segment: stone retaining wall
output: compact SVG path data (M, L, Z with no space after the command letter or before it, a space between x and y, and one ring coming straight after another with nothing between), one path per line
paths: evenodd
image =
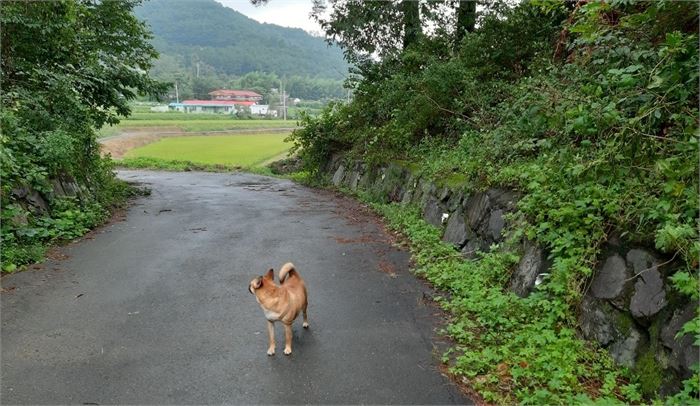
M602 249L603 254L595 271L579 310L580 335L588 340L595 341L608 350L617 363L637 370L647 387L656 386L662 394L674 393L679 389L681 381L691 375L690 366L698 361L700 354L690 335L676 341L675 336L685 322L691 319L697 311L698 303L681 296L673 290L668 279L678 266L665 256L645 247L625 245L619 238L612 238ZM337 155L327 165L326 172L334 185L362 191L381 201L415 205L420 208L425 221L443 230L442 240L451 244L467 258L478 258L478 251L486 252L504 239L504 232L509 229L504 214L514 211L520 194L513 190L493 188L484 192L470 193L460 186L444 186L435 181L418 176L402 165L395 163L378 166L369 166L361 162L350 162ZM546 251L533 242L525 240L519 246L521 258L511 277L508 288L517 296L526 297L545 279L551 265Z
M82 199L89 192L74 179L68 176L64 176L51 179L51 190L42 192L30 187L16 187L11 190L14 199L26 210L37 215L41 215L48 214L50 209L50 201L56 198L67 197ZM20 224L26 224L27 219L23 217L13 219L14 222Z

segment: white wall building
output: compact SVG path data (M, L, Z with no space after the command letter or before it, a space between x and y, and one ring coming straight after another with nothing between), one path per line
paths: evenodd
M252 115L267 115L269 110L269 105L253 105L249 106Z

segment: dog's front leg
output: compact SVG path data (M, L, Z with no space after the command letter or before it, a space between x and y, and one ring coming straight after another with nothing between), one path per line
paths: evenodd
M268 320L268 326L269 346L267 351L267 355L271 356L275 354L275 343L274 328L274 324L273 322Z
M286 323L284 324L285 330L285 343L284 354L286 355L290 355L292 351L292 336L293 336L291 323L286 325Z

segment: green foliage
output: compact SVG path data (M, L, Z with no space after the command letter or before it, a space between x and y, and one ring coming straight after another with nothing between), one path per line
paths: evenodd
M36 262L42 259L46 244L58 241L72 240L81 236L94 227L102 223L107 217L109 213L99 202L82 203L74 198L53 199L50 216L42 216L36 215L16 204L11 204L2 208L2 221L3 249L2 254L3 272L11 272L20 268L24 264ZM18 220L23 218L26 222Z
M590 398L605 398L609 402L625 401L636 403L640 401L639 388L614 366L608 354L581 340L570 326L570 315L566 304L549 296L546 290L540 290L524 300L503 289L507 282L512 268L518 261L518 255L509 250L495 251L481 255L479 261L467 261L449 245L440 241L440 231L423 221L418 210L394 205L374 205L388 220L391 228L404 234L408 239L416 261L415 272L450 294L439 303L454 316L445 331L458 343L452 372L465 376L487 401L499 403L556 404L590 403ZM507 247L514 241L506 241Z
M301 157L306 171L315 176L319 173L320 165L329 159L333 153L347 149L350 145L346 135L350 129L350 123L341 119L346 113L347 107L337 103L331 103L319 116L314 118L302 112L300 123L301 128L294 131L285 141L292 142L293 146L290 153L298 153Z
M95 129L107 124L113 124L130 112L129 102L139 93L157 96L165 87L144 74L150 67L150 62L156 55L154 48L148 43L149 35L144 26L130 13L138 1L98 2L75 0L46 2L2 2L0 15L2 52L1 61L0 130L0 164L3 248L2 253L3 271L10 271L41 258L44 245L51 242L75 238L104 219L108 209L121 203L129 192L125 184L115 179L110 161L100 157ZM51 181L56 179L73 180L84 189L77 200L66 201L55 198ZM18 191L36 192L50 203L48 212L30 207Z
M575 310L600 253L600 245L614 234L633 244L654 245L682 265L673 278L676 289L697 299L698 237L698 8L693 2L571 2L540 0L511 6L495 3L479 16L479 22L454 51L450 34L439 30L398 55L362 65L352 103L334 107L293 134L309 171L319 170L333 153L344 147L351 157L374 161L400 160L413 163L419 175L442 180L458 179L470 191L505 185L523 193L515 214L515 234L537 241L550 252L551 275L535 294L523 300L502 293L513 263L506 253L487 254L475 263L462 264L428 232L390 210L387 214L415 243L420 271L434 283L458 296L464 290L466 298L449 300L449 310L478 318L460 317L448 330L461 345L454 371L466 376L488 400L529 403L589 403L591 399L641 401L640 392L650 397L656 390L657 378L647 374L643 380L616 370L608 357L575 338ZM681 333L699 334L697 317ZM647 370L658 368L653 357L645 360Z
M669 397L665 400L668 405L680 406L696 404L700 395L700 368L696 363L693 376L683 383L683 388L676 394Z

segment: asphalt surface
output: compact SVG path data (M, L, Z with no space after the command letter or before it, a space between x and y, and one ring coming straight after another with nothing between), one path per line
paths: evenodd
M408 273L409 254L392 245L390 236L355 201L296 185L288 181L247 174L182 173L122 171L121 178L141 182L152 189L152 196L140 198L129 208L124 219L101 228L80 241L61 248L40 267L2 278L1 404L297 404L302 403L321 404L449 404L469 402L439 370L434 345L435 310L423 299L427 287ZM294 324L293 355L282 355L284 328L277 324L277 356L266 356L266 320L247 286L250 280L272 266L277 271L285 261L294 261L309 289L309 330L302 329L300 318Z

